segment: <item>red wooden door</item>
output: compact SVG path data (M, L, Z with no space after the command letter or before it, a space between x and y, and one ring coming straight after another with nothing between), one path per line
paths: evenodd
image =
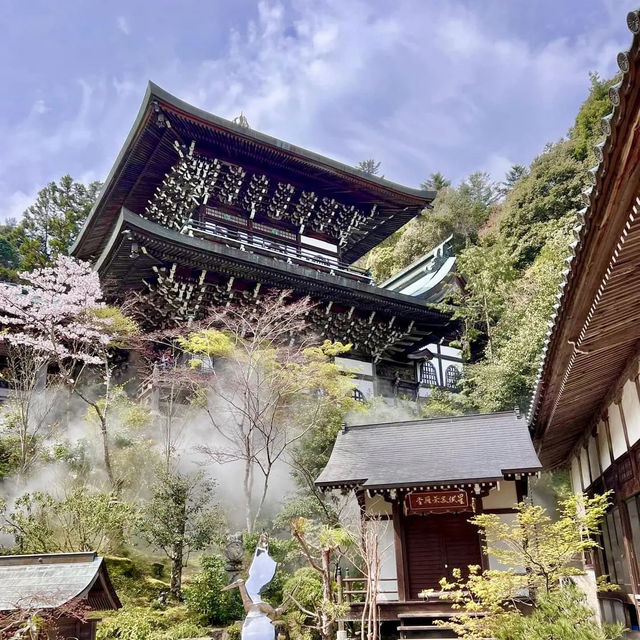
M404 518L405 538L409 588L407 600L416 600L421 591L428 588L439 589L439 580L444 577L450 578L452 569L459 568L465 570L468 565L481 564L481 552L477 528L467 521L472 515L471 513L453 514L414 515Z

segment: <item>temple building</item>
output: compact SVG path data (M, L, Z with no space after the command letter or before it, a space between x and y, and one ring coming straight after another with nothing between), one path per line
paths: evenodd
M93 208L71 251L76 257L93 263L112 293L137 297L137 310L148 330L193 322L205 316L210 308L231 302L249 305L266 290L291 290L296 297L309 296L316 303L308 322L322 337L351 343L354 347L344 364L356 373L358 397L378 395L418 398L431 386L456 386L459 376L459 353L446 347L456 334L455 322L431 305L446 289L452 262L446 243L407 270L380 286L354 262L430 205L436 193L401 186L192 107L150 83L135 122Z
M354 492L366 519L373 519L379 529L379 547L382 551L378 602L384 637L443 637L444 630L434 622L454 615L451 603L438 598L440 578L452 576L453 568L465 570L470 564L487 568L499 568L494 559L484 555L478 529L468 521L476 513L494 513L507 522L513 518L516 504L528 493L528 478L541 470L541 464L534 450L525 419L512 412L346 427L338 436L328 464L315 483L323 489ZM360 619L362 604L353 601L346 621ZM353 591L347 587L362 578L352 576L343 578L346 593ZM430 596L423 593L427 589L436 590Z
M630 49L617 55L622 79L609 90L614 111L602 121L606 138L596 149L598 164L591 172L592 186L585 195L586 208L579 213L580 219L549 330L530 418L537 450L545 468L570 467L573 490L590 494L612 491L612 505L602 529L601 550L584 560L592 584L586 589L595 602L599 598L602 617L608 621L619 620L637 631L640 594L640 288L638 280L640 272L640 12L629 13L627 23L634 36ZM596 594L594 577L606 574L621 590Z
M29 616L39 617L46 626L42 631L49 637L62 638L74 638L78 640L95 640L99 619L94 612L118 609L122 606L111 582L103 559L93 552L6 556L0 557L0 614L5 626L11 621L18 625ZM11 637L23 637L22 633L13 635L16 630L6 627L7 633L12 633Z

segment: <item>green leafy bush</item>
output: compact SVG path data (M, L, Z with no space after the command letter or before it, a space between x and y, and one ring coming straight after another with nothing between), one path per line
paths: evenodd
M591 608L587 606L585 596L574 586L567 585L563 590L551 592L539 598L536 607L529 617L515 614L504 617L502 622L496 630L495 635L496 640L613 640L620 639L625 628L621 625L599 625L595 619Z
M182 638L196 638L208 635L209 629L199 624L197 620L193 618L184 606L170 608L164 611L153 610L146 607L125 605L121 610L104 614L102 622L98 625L97 640L178 640Z
M227 585L227 575L225 571L225 560L220 556L211 556L202 558L201 565L201 571L192 578L183 590L184 599L188 609L208 623L214 625L225 625L243 617L244 613L238 590L222 591L223 587Z

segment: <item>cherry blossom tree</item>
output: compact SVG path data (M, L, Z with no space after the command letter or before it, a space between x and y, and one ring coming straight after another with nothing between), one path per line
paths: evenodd
M37 356L43 367L54 367L60 380L67 389L87 404L99 423L102 439L105 469L113 489L117 485L112 469L108 435L108 422L113 369L110 358L110 347L123 345L126 339L137 332L136 324L119 310L105 305L98 275L87 263L60 254L53 266L20 273L21 284L15 285L0 282L0 325L6 328L0 335L0 340L14 347L27 347ZM87 382L100 381L103 389L102 397L86 388Z

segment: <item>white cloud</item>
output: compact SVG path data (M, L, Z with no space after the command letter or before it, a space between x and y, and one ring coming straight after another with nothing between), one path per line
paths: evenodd
M415 186L431 173L439 170L456 182L475 170L487 170L498 180L512 163L528 164L547 142L564 135L588 89L590 69L609 75L615 70L615 54L630 42L619 0L606 0L605 17L595 29L571 22L577 33L549 38L509 19L496 20L481 5L415 0L383 4L366 0L292 0L289 6L275 0L260 0L254 21L237 24L224 41L217 37L209 53L182 50L177 35L168 34L166 48L174 57L150 56L137 49L128 71L68 81L62 85L67 107L61 112L53 101L37 101L22 121L0 129L5 145L0 171L0 217L16 207L8 205L68 171L76 176L105 176L135 117L148 78L190 103L231 119L243 111L254 128L351 164L370 156L382 161L382 169L387 178ZM129 21L120 15L115 24L125 36L131 33Z
M118 30L127 36L131 34L130 26L128 20L123 16L118 16L116 22Z
M27 194L21 191L15 191L4 198L0 203L0 224L5 221L10 219L19 220L22 214L35 200L37 195L36 191Z

